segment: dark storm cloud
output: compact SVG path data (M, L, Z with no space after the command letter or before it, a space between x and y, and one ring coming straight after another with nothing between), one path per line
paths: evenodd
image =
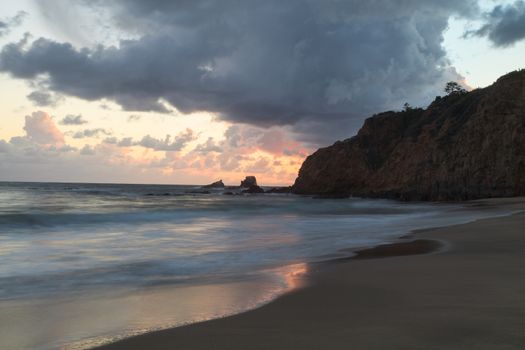
M405 101L415 104L426 103L440 90L446 81L459 78L448 62L442 43L449 16L470 16L477 10L476 1L429 0L321 1L296 0L284 1L137 1L89 2L90 6L102 7L112 14L115 24L122 29L137 35L138 39L121 41L118 47L99 47L92 49L78 49L67 43L60 43L41 38L28 45L15 43L5 46L0 54L0 69L22 79L45 79L46 86L58 92L91 100L105 98L114 100L127 110L169 112L172 106L184 113L204 110L217 113L224 120L261 126L292 125L302 139L314 142L349 136L369 113L392 108L400 108Z
M503 47L510 46L521 40L525 39L525 2L520 0L508 5L501 5L497 6L490 12L486 14L485 24L477 30L465 32L465 37L473 36L486 37L496 46Z

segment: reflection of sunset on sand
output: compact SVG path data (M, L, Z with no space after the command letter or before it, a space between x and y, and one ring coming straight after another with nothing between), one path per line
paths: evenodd
M304 262L270 270L266 279L189 287L159 287L146 289L138 295L114 294L82 298L69 303L65 303L58 308L46 310L44 305L50 301L25 307L28 313L32 312L52 314L63 313L70 315L68 322L58 326L57 333L73 334L96 330L96 324L89 321L99 314L104 315L104 328L108 335L76 341L60 348L66 350L79 350L103 345L121 339L154 331L228 316L262 306L282 294L293 291L304 286L308 266ZM273 286L270 281L276 279L283 282ZM23 324L28 319L18 319Z
M16 344L24 348L35 348L40 344L46 344L63 349L84 349L105 344L128 337L154 331L227 316L255 308L265 304L281 294L292 291L302 285L301 277L306 271L306 264L297 264L268 272L260 276L254 275L247 280L189 286L162 286L146 288L137 293L118 288L103 294L81 295L71 297L67 300L53 299L45 299L28 302L13 301L2 305L2 314L10 314L9 322L0 318L0 327L3 332L2 345ZM42 319L34 316L46 314L48 322L53 322L53 326L47 335L32 334L29 338L22 335L38 327Z
M308 273L308 264L304 263L299 263L297 264L289 265L275 270L282 278L286 286L286 291L290 291L304 286L306 274Z

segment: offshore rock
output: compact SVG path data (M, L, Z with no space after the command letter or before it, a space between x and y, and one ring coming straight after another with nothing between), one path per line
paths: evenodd
M203 186L203 188L224 188L225 186L222 180L222 179L220 180L207 185Z
M306 159L292 188L292 193L323 195L349 195L365 197L379 197L406 200L465 200L492 197L504 197L525 195L525 70L510 73L500 78L491 86L466 93L454 93L436 100L426 109L411 109L401 112L385 112L367 119L358 134L351 138L320 149Z
M246 176L244 180L241 181L240 187L245 188L249 188L253 186L257 186L257 181L255 176Z
M249 193L254 194L259 193L263 193L265 192L262 188L257 185L252 185L247 189L242 191L242 193Z
M265 193L271 193L282 194L286 194L291 192L291 186L287 186L289 187L275 187L268 189L270 190L265 191Z

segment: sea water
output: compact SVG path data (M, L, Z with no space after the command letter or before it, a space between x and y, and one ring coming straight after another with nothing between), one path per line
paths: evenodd
M341 257L349 254L349 248L365 247L392 241L411 230L469 222L479 218L507 214L499 209L456 204L410 203L353 198L343 199L324 199L286 194L242 195L225 195L222 189L203 190L194 186L38 183L0 183L0 349L17 349L87 348L132 335L237 313L259 306L296 287L300 276L308 270L307 263Z

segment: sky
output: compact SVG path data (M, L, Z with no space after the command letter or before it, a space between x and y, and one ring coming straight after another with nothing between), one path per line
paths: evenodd
M366 2L355 0L224 1L200 0L117 0L109 2L98 0L7 0L0 2L0 88L3 96L0 106L0 181L47 181L203 184L222 179L228 184L238 184L245 175L254 175L265 185L291 185L305 157L316 149L353 136L368 116L387 110L400 110L405 102L425 108L436 96L442 95L445 82L457 80L469 88L486 87L505 73L525 67L525 1L465 0L375 0Z

